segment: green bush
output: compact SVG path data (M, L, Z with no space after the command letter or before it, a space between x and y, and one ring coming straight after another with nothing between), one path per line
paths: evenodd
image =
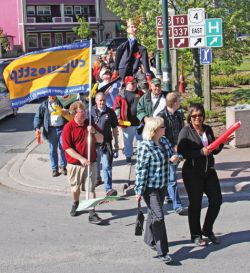
M226 94L216 93L212 93L212 100L213 100L218 103L218 105L225 107L229 105L232 100L234 96L234 94L230 93L232 94Z
M182 99L181 104L182 108L187 111L190 105L190 104L197 103L203 103L203 98L197 96L193 93L192 92L191 96L187 97Z
M239 85L243 85L250 84L250 72L247 73L235 74L227 76L223 75L212 76L211 78L211 82L212 88L217 86L226 87L231 87Z

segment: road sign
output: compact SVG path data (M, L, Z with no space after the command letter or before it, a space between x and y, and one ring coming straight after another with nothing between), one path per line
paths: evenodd
M212 49L210 48L200 48L200 64L211 64L212 62Z
M189 16L185 15L175 15L171 16L173 17L172 23L173 21L173 26L179 26L188 25L188 19L187 17Z
M158 16L156 17L157 35L157 48L159 49L163 48L163 20L162 16ZM168 34L170 38L172 37L172 20L173 20L172 16L169 16L168 19ZM169 48L172 48L172 40L173 39L169 39Z
M212 18L210 19L206 19L206 46L209 47L222 47L223 43L222 34L222 19L220 18Z
M189 26L194 25L204 25L205 23L205 9L203 8L194 8L192 9L188 9L188 24Z
M190 37L189 40L189 47L192 48L196 48L205 47L205 37L203 36L198 37L200 36L196 37Z
M201 25L197 26L190 26L189 29L189 35L192 36L205 36L205 27L204 25Z
M174 38L174 48L187 48L189 45L189 41L188 37L177 37L179 38Z
M188 27L186 26L181 26L176 27L173 27L173 36L176 37L184 37L188 36Z

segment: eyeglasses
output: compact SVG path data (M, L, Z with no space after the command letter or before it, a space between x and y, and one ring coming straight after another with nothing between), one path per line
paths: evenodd
M198 117L201 118L199 117L203 117L203 115L201 114L195 114L190 116L192 117L190 118L194 118L194 119Z

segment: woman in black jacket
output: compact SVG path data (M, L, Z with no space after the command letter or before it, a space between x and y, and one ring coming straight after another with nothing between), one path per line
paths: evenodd
M222 197L221 190L217 174L214 165L214 159L213 154L218 154L222 149L224 144L222 144L215 150L213 152L206 147L215 140L212 128L204 123L205 117L205 112L203 106L200 104L194 104L190 106L187 121L188 123L181 131L178 138L178 153L182 154L185 160L182 170L183 181L188 195L189 201L188 216L191 239L198 246L207 246L207 240L202 239L202 235L208 238L213 244L219 244L219 240L215 236L213 232L213 225L219 213L220 207L222 203ZM200 220L203 192L207 195L209 203L203 227L201 228Z

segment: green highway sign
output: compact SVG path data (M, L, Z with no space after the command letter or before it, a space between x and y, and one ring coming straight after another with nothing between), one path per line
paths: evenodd
M209 47L222 47L223 43L222 36L206 36L206 46Z
M223 46L222 31L222 19L220 18L213 18L209 19L206 19L206 24L205 22L206 28L206 46L209 47L221 47Z

